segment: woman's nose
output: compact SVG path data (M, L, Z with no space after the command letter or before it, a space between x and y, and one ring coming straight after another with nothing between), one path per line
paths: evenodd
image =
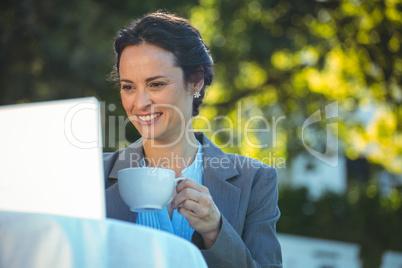
M137 109L142 110L144 110L153 103L146 89L143 89L138 91L135 98L135 102L134 104Z

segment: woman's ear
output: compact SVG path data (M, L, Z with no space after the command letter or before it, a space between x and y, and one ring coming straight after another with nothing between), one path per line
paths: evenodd
M200 70L193 75L191 79L190 86L191 86L191 90L193 93L198 92L200 92L204 85L204 71L202 67L200 67Z
M200 92L204 85L204 79L200 79L198 82L194 83L191 84L193 84L192 89L193 92Z

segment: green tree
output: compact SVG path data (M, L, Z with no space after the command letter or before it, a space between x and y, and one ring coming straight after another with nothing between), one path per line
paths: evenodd
M268 118L273 115L286 115L286 119L279 124L283 127L277 133L276 148L268 148L286 156L292 155L304 149L301 143L301 130L303 122L317 110L334 101L339 101L339 137L342 141L345 154L352 159L362 156L367 157L371 162L381 164L391 172L402 173L402 107L402 96L401 81L402 63L400 50L402 14L402 1L318 1L314 3L287 1L237 1L229 3L225 1L204 0L190 10L190 18L212 45L217 64L216 69L217 77L215 85L207 96L205 112L209 117L218 114L231 115L236 108L235 103L242 102L244 108L254 114L260 114ZM326 138L324 126L308 137L311 145L322 151ZM255 150L244 145L239 148L227 149L243 153L252 151L252 156L263 158L267 150ZM256 135L256 139L262 141L263 137ZM223 127L218 122L216 128Z

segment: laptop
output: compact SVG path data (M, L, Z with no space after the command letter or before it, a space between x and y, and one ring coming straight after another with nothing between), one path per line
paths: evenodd
M103 171L100 108L99 102L94 98L86 98L54 101L4 106L0 106L0 210L11 211L41 213L93 219L105 219L105 205Z

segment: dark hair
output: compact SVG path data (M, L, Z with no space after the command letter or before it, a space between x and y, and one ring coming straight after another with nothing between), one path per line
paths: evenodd
M114 72L116 77L119 77L119 65L122 52L127 46L138 45L144 43L155 45L172 53L175 57L177 66L183 69L185 82L198 82L197 79L201 79L201 73L203 73L204 85L199 93L202 95L198 98L193 98L193 108L192 115L195 116L199 114L199 107L205 94L205 87L211 84L213 79L213 60L210 54L209 46L205 44L198 30L187 20L165 12L158 11L147 15L134 21L119 32L114 44L115 54L115 65Z

